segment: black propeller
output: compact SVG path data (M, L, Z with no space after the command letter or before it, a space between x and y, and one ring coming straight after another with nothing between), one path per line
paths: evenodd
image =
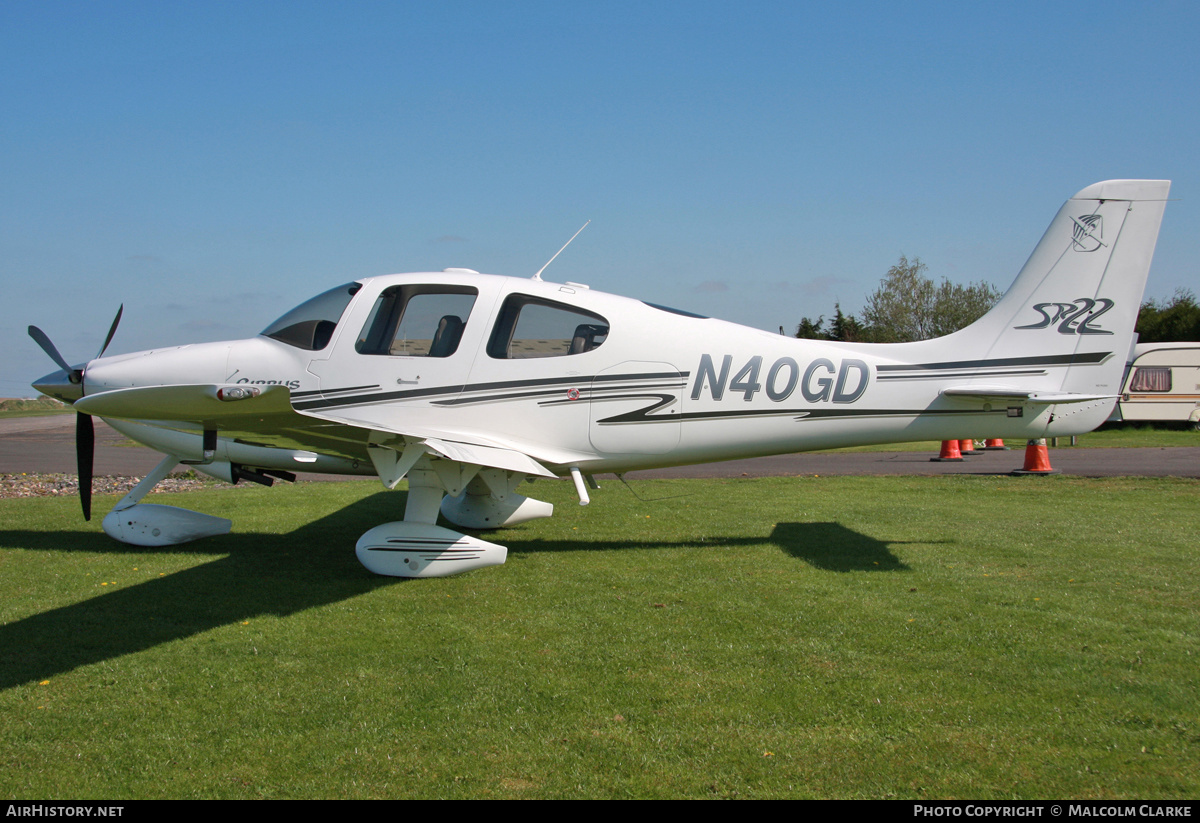
M82 370L72 368L61 355L45 333L38 327L32 325L28 326L28 333L62 370L70 375L73 382L79 383L82 378Z
M93 471L94 467L94 424L91 416L77 411L76 426L76 451L79 488L82 509L85 520L90 521ZM79 386L79 396L83 395L85 387L84 382L86 367L74 368L69 365L45 333L34 325L28 327L28 334L50 357L63 371L68 381ZM123 313L123 303L113 321L102 346L94 359L102 357L114 336Z
M85 521L90 521L94 456L94 425L91 414L77 413L76 422L76 447L78 482L82 509Z

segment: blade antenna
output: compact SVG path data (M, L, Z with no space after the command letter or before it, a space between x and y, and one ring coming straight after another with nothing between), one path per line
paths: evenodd
M570 244L591 222L590 218L567 242L555 255L532 276L532 280L540 281L542 272L563 252Z

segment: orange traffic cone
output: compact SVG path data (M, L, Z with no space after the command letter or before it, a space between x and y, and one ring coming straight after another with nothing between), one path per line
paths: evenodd
M979 454L981 452L974 450L974 441L971 439L964 439L960 441L960 451L962 455L967 456Z
M985 442L984 450L1008 450L1008 447L1004 445L1003 439L987 439Z
M930 458L930 462L959 462L963 461L959 446L959 441L955 440L942 441L940 453L938 457Z
M1046 475L1059 473L1051 468L1045 439L1029 439L1027 445L1025 455L1024 465L1022 469L1011 472L1012 475L1022 476L1029 475Z

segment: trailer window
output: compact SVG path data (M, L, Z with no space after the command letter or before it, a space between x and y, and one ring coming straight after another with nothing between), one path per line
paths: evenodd
M1167 367L1138 367L1134 372L1130 387L1130 392L1171 392L1172 384L1171 369Z

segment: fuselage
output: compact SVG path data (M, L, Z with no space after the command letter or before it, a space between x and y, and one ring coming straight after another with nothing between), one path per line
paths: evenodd
M590 472L625 470L874 443L974 437L1040 437L1054 430L1050 409L1013 403L980 403L945 397L939 390L968 381L1000 382L1011 376L1055 390L1062 382L1054 363L1030 365L1031 358L953 356L944 341L883 345L800 340L604 293L581 286L454 271L372 277L339 287L303 304L253 339L173 347L99 359L86 365L83 393L88 396L119 389L194 384L288 388L292 408L310 424L272 432L220 432L230 445L262 448L243 462L268 466L272 447L320 455L320 469L281 456L286 467L370 474L365 433L372 429L472 438L523 452L558 472L569 463ZM181 448L179 436L198 438L195 425L148 418L116 425L133 438L164 451ZM1088 430L1107 415L1111 402L1092 414L1075 416L1075 429ZM337 424L363 427L359 433L334 430Z

